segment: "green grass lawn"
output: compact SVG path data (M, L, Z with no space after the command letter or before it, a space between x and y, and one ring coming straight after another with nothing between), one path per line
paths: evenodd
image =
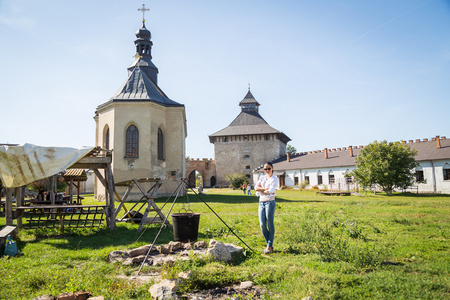
M282 190L277 192L275 253L269 256L260 255L265 247L257 216L258 202L257 196L246 196L240 190L217 189L204 191L209 195L202 197L207 203L256 254L247 249L245 259L231 264L212 262L205 259L195 259L159 269L167 277L187 269L193 270L194 277L181 286L181 290L200 289L231 284L249 280L270 290L273 294L269 299L301 299L306 296L321 299L450 299L450 293L450 195L421 195L411 194L352 196L322 196L310 191ZM148 290L152 283L139 285L116 276L134 274L139 268L106 263L109 251L138 247L152 242L159 229L159 225L151 225L138 242L137 224L119 223L115 232L104 227L93 229L68 229L62 235L57 229L21 230L18 236L18 246L24 255L12 258L0 257L0 299L31 299L38 295L86 290L109 299L151 299ZM232 234L204 203L193 194L189 194L190 208L200 214L199 241L214 239L243 246L242 242ZM159 245L173 240L173 231L166 227L157 241ZM178 212L183 206L187 209L186 198L179 198L172 212ZM82 204L98 204L89 195ZM162 209L167 215L171 202ZM0 216L0 226L5 225L5 218ZM166 199L157 199L160 207ZM143 272L156 270L144 267Z

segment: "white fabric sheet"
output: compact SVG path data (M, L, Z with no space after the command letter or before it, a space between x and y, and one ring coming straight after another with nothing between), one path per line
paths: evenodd
M74 148L62 147L43 147L30 144L26 144L19 146L0 146L0 175L4 186L10 188L23 186L38 180L46 178L63 171L78 161L93 149L93 147Z

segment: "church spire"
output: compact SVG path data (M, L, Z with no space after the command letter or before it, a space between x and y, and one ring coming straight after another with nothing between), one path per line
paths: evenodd
M128 69L130 74L136 66L139 66L144 73L151 79L154 84L157 84L157 78L158 70L151 60L152 58L151 51L153 44L151 40L151 32L146 28L145 23L145 12L151 10L145 7L144 3L141 8L137 9L138 11L142 11L142 26L135 34L137 38L134 42L136 49L136 53L135 57L136 59L133 63Z

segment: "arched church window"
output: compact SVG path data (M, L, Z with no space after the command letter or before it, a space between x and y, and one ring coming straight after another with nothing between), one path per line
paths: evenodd
M132 126L129 126L126 132L126 153L125 157L128 158L138 158L139 154L139 133L137 127L134 125L130 125Z
M106 132L105 139L105 148L109 150L110 148L110 134L109 127Z
M157 142L158 152L158 159L160 160L164 160L164 138L163 133L160 127L158 130L158 138Z
M110 149L110 135L109 126L107 125L105 125L103 132L103 143L102 147L105 149Z

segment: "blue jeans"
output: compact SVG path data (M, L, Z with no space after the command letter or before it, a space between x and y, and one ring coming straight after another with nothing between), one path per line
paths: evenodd
M259 209L258 214L262 233L264 237L268 247L273 247L274 235L275 231L274 222L274 217L276 206L275 200L271 200L273 201L259 202Z

